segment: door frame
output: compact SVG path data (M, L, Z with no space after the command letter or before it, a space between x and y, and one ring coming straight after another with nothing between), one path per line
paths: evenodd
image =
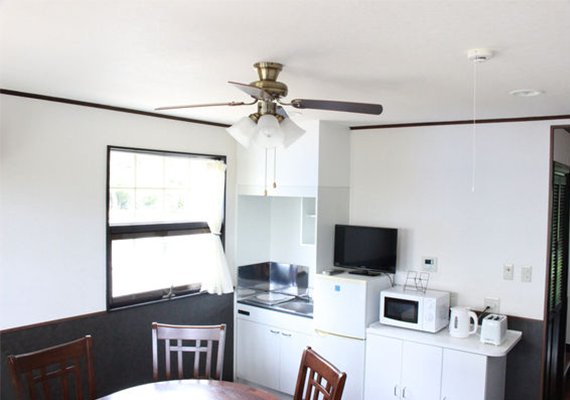
M548 343L548 319L550 276L550 257L552 238L551 232L553 200L553 185L555 169L555 164L557 164L554 159L555 143L555 130L560 129L566 130L570 136L570 125L552 125L550 131L550 148L549 163L548 210L548 225L547 239L545 275L544 301L543 322L544 320L543 329L542 360L541 377L541 399L544 399L546 380L545 380L547 356L548 351L547 347ZM566 289L568 286L569 272L570 262L566 267L565 281ZM564 329L566 332L566 325L570 307L566 307L566 314L564 317ZM561 379L565 380L565 373Z

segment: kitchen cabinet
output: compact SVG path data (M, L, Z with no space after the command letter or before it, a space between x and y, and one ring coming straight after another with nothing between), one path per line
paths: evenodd
M238 193L242 195L252 195L263 196L266 189L268 196L315 197L318 182L319 144L319 123L313 122L304 126L306 133L296 142L288 148L266 149L260 148L253 145L246 149L238 145L237 158L237 164L238 172L237 177Z
M238 378L257 383L275 390L279 390L279 369L275 366L280 364L280 333L279 329L258 323L240 319L237 323L237 360L236 365Z
M294 393L303 350L312 343L312 319L300 317L246 305L237 304L238 309L236 325L237 344L236 353L236 377L275 390L291 395Z
M504 377L506 365L506 357L492 358L481 355L463 352L455 350L445 349L443 356L443 371L441 391L441 396L442 400L486 400L502 399L504 395Z
M508 330L505 339L501 345L497 346L480 343L477 334L465 339L452 338L446 328L436 334L387 326L375 322L367 330L365 389L365 399L370 400L400 399L445 400L500 400L504 398L506 363L506 355L521 339L521 332Z
M439 400L440 390L442 358L442 348L378 336L367 337L366 352L365 385L365 399L386 400L402 399L419 400Z

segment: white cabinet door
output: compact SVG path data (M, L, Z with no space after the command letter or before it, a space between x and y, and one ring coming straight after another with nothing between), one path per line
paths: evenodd
M403 346L402 361L402 389L401 398L408 400L440 400L442 358L443 348L410 342L404 342Z
M315 196L318 183L319 137L317 130L313 129L304 135L287 149L278 149L275 153L272 148L267 151L254 145L247 149L238 145L237 158L237 181L239 193L246 195L263 195L263 189L267 188L268 196ZM275 181L276 188L272 187Z
M487 357L480 355L447 349L443 350L443 367L441 393L441 398L447 400L485 400Z
M311 344L311 336L298 332L282 330L280 340L280 391L293 396L295 389L303 351L306 347Z
M272 389L279 390L280 339L281 335L280 330L262 324L240 319L237 322L237 358L236 362L238 378L246 380Z
M403 342L400 340L373 335L369 335L366 342L365 381L364 400L395 400L400 398L401 390L400 384L401 380L402 356Z

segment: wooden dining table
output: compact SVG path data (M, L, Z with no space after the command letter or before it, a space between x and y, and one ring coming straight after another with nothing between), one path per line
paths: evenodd
M280 400L276 396L257 388L238 383L203 379L191 379L187 380L177 380L149 383L122 390L98 399L99 400L139 400L144 399L155 400L187 400L191 399L200 400L226 400L230 399L235 400Z

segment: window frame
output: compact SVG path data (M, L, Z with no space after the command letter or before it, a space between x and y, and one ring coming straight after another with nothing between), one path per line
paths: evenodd
M127 307L136 306L169 300L204 293L198 286L190 284L121 296L113 299L112 292L112 240L120 239L169 236L210 233L207 222L193 222L137 223L131 224L123 223L110 226L110 182L111 170L110 158L112 150L133 153L167 156L177 156L187 158L196 158L218 160L227 164L227 156L219 155L160 150L107 145L106 176L106 293L107 311L113 311ZM222 223L220 231L220 237L222 245L225 249L225 228L227 181L227 170L224 177L224 199L222 207Z

